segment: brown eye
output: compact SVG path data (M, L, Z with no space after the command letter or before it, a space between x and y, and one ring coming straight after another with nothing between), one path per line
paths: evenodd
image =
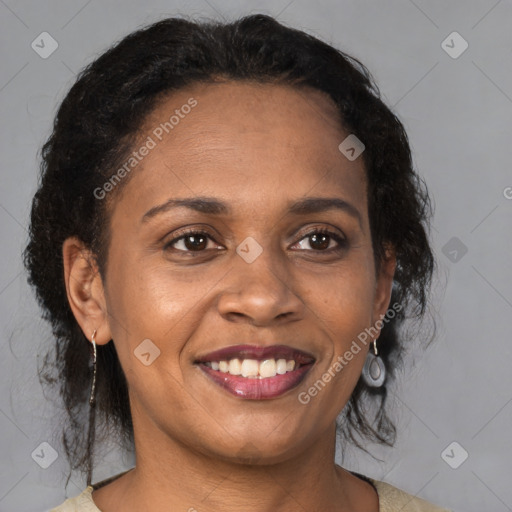
M190 231L170 241L164 246L164 250L168 250L170 249L181 252L201 252L207 249L209 239L213 241L213 240L209 233L199 230ZM175 246L179 245L179 247Z
M347 247L347 240L336 233L325 229L319 230L318 229L309 233L297 243L301 243L307 239L312 251L323 252L338 251ZM334 247L332 246L332 242L335 242Z
M200 235L187 235L182 238L184 242L184 246L189 250L195 251L205 249L207 245L207 239L204 235L198 234Z
M320 250L324 249L328 249L330 244L331 238L330 236L322 233L316 233L312 235L309 235L310 244L314 249L318 249Z

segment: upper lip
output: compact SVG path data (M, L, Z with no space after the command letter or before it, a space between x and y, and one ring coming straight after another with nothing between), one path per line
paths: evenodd
M196 363L200 363L216 361L225 361L237 358L240 359L253 359L257 360L274 359L279 359L294 360L298 363L303 364L308 364L314 362L315 358L310 354L301 350L285 345L259 346L255 345L233 345L209 353L196 359Z

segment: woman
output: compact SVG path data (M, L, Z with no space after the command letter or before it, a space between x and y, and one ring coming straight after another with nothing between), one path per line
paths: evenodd
M406 316L424 314L434 262L426 231L429 212L428 194L413 169L404 127L381 101L366 67L306 33L282 26L269 16L253 15L230 24L202 23L170 18L129 35L83 70L60 107L51 137L44 146L41 183L32 206L30 241L24 256L32 284L55 332L61 392L71 421L63 436L71 468L87 471L87 489L53 511L268 511L434 511L443 510L384 482L342 469L334 460L337 427L345 440L362 447L361 438L393 445L395 430L385 411L386 389L399 358L402 341L397 328ZM92 486L94 434L111 439L117 432L126 447L135 447L136 467ZM88 432L79 421L86 395L90 412ZM370 406L376 405L376 417L367 417Z

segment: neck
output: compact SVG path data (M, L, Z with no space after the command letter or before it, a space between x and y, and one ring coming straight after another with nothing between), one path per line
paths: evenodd
M110 499L93 495L98 508L107 512L146 510L157 512L176 510L195 512L203 510L221 510L225 512L238 512L243 509L252 511L329 510L340 512L363 510L379 510L366 506L370 503L375 506L376 495L369 501L368 484L359 479L335 464L335 426L318 439L318 441L294 456L280 462L269 464L240 464L207 456L177 442L156 428L150 434L147 430L134 429L146 433L141 437L135 436L136 467L121 478L116 491L111 494ZM366 499L360 499L365 492Z

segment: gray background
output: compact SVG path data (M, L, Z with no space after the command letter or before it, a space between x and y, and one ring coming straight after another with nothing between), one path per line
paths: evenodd
M498 512L512 510L511 461L512 388L510 322L512 309L511 237L512 189L510 126L512 110L512 4L508 0L480 0L448 2L438 0L352 1L321 1L315 4L304 0L242 1L211 0L181 1L28 1L0 0L1 67L0 72L0 114L2 122L0 187L1 273L0 279L1 369L3 388L0 398L1 463L0 468L0 511L43 511L82 491L86 484L76 474L64 490L67 466L59 441L59 402L44 396L36 376L38 355L51 340L50 329L42 320L23 272L20 253L26 241L29 202L35 190L40 146L48 135L55 110L79 70L115 41L134 29L170 14L231 19L247 13L262 12L276 15L280 21L309 32L361 59L372 71L388 104L396 111L408 130L418 170L425 178L435 201L432 238L439 264L433 309L438 321L437 339L426 352L416 351L414 366L408 365L392 398L400 435L394 449L369 448L385 462L377 462L358 451L349 452L344 465L459 512ZM105 457L95 471L94 482L131 467L130 455L123 457L114 446L104 446ZM30 46L42 31L49 32L60 46L48 59L42 59ZM440 43L455 30L468 42L469 48L456 59L447 54ZM30 456L44 441L55 447L60 456L45 470ZM455 470L447 464L460 462L465 449L470 456ZM455 440L459 444L443 458L441 453ZM461 48L460 42L447 40L453 52Z

